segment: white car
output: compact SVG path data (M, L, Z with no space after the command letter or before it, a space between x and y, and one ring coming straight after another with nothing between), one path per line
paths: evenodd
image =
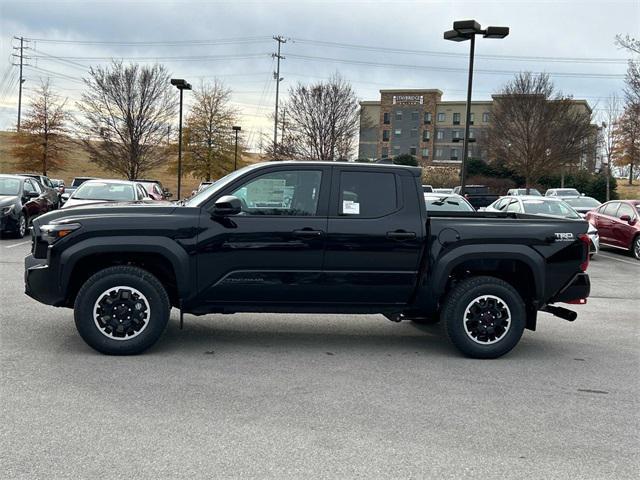
M583 217L572 207L560 198L532 196L506 196L500 198L487 207L485 211L522 213L571 219L574 220L583 220ZM597 228L590 223L587 233L590 239L591 246L590 251L591 256L595 255L599 250L599 236Z
M560 197L558 198L567 197L578 197L582 195L577 189L573 188L556 188L554 189L548 189L545 193L545 197Z
M88 180L80 185L66 200L62 208L68 208L80 205L109 202L130 202L147 201L152 202L153 200L141 184L137 182L118 180Z
M518 196L527 195L527 188L517 188L515 189L509 189L507 193L507 196ZM533 196L542 196L542 195L538 190L534 188L530 188L529 190L529 194L528 195Z

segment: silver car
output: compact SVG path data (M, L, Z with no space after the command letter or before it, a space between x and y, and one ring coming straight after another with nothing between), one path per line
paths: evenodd
M131 181L115 180L88 180L80 185L67 199L62 208L68 208L81 205L110 202L122 202L153 201L140 183Z

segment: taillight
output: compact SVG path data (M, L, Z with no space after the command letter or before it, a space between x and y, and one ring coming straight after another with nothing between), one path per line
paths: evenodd
M590 250L590 239L588 235L586 234L579 234L578 237L583 243L585 247L585 255L584 260L580 265L581 270L585 273L587 269L589 264Z

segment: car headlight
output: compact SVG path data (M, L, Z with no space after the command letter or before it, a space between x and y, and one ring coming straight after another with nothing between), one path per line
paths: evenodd
M5 215L9 215L13 210L15 206L14 204L8 206L2 207L0 209L0 214L4 216Z
M72 223L68 224L50 224L44 225L39 228L42 238L50 244L52 244L58 240L70 234L81 227L81 225L77 223Z

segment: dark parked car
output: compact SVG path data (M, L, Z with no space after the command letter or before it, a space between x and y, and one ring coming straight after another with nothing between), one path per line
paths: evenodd
M35 174L17 174L23 176L27 176L31 178L36 179L39 183L44 195L47 199L52 205L55 210L61 206L61 194L48 177L43 175Z
M592 210L586 214L586 219L596 227L599 232L601 245L605 245L629 251L636 259L640 260L640 200L615 200L603 204L596 210Z
M187 201L171 204L94 204L53 212L35 221L31 255L25 259L26 294L45 304L75 308L75 323L82 338L93 348L107 354L136 354L152 346L165 330L172 305L190 314L261 312L381 313L392 321L441 322L454 345L470 357L493 358L506 354L517 344L525 328L535 329L538 310L542 310L571 321L577 314L554 303L585 303L589 294L587 222L518 214L426 211L419 168L397 165L330 162L272 162L249 166L232 173Z
M482 185L466 185L464 196L476 210L487 207L489 205L499 198L499 196L490 193L488 186ZM458 186L453 189L453 193L460 194L461 190L461 186Z
M52 209L52 205L43 194L40 184L36 180L29 177L14 175L0 175L0 232L7 232L23 238L28 229L28 227L32 220L42 214L48 212Z

